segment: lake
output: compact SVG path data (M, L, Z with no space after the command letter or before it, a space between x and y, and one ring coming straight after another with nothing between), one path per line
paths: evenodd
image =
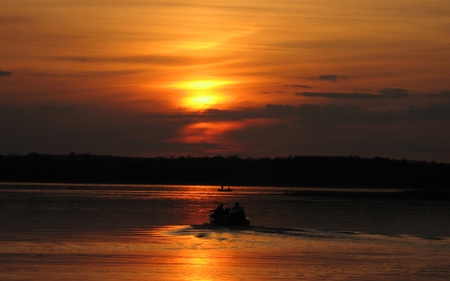
M447 200L432 200L416 198L402 199L386 196L354 196L355 189L318 189L335 192L304 196L292 194L312 188L248 187L233 186L233 192L217 192L217 186L161 185L22 184L4 182L0 187L0 280L313 280L449 280L450 274L450 205ZM206 216L220 203L231 208L235 202L240 202L252 220L250 227L211 227ZM358 189L356 193L395 193L399 190Z

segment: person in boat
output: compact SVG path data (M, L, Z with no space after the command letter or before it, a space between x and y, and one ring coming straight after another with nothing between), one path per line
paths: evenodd
M231 208L230 215L231 216L230 218L233 223L236 223L246 219L246 216L244 208L238 203L240 202L236 202L232 209Z
M222 203L220 203L214 211L214 218L220 221L223 219L224 215L225 212L223 206L225 205Z

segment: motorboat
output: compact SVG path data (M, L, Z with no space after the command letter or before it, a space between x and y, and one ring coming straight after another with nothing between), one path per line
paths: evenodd
M238 219L236 215L233 214L233 212L228 213L230 214L226 214L220 219L216 219L214 213L208 215L209 220L211 225L218 226L249 226L251 221L251 220L247 215L245 219Z

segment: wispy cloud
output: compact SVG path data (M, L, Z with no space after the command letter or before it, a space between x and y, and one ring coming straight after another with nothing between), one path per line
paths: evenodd
M107 71L109 70L99 71L88 71L70 72L64 73L60 72L56 73L48 72L28 72L25 74L33 76L52 77L81 77L79 78L88 77L110 77L119 76L130 75L143 72L143 70L140 70L136 69L134 70L115 70Z
M12 74L12 72L0 70L0 77L5 77L13 75Z
M239 110L225 110L211 109L198 113L193 113L167 116L166 118L186 118L190 120L200 120L212 122L219 121L239 121L262 118L267 119L283 119L288 120L292 118L302 121L310 122L310 124L316 124L325 122L330 123L387 123L403 120L450 120L450 103L419 107L417 106L411 106L405 110L371 111L365 110L356 106L340 106L332 104L324 106L309 104L304 104L299 106L295 106L280 104L267 104L265 108L251 108Z
M402 110L370 111L357 106L319 105L306 104L298 106L282 104L268 104L264 107L235 110L223 110L213 109L195 113L155 113L119 114L114 110L98 110L98 108L80 105L19 107L6 105L0 107L0 114L13 123L5 128L5 138L0 138L0 153L28 153L32 151L47 153L65 153L71 151L101 154L144 155L162 156L167 155L198 155L250 153L257 157L264 155L278 156L296 154L323 153L323 147L329 148L329 153L349 154L354 152L356 147L359 152L421 159L426 154L409 154L414 147L422 149L432 158L448 160L448 138L439 139L447 130L450 119L450 102L446 104L410 107ZM220 137L208 138L193 142L182 142L180 132L184 132L190 137L208 137L210 132L201 124L208 124L213 127L227 124L234 129L221 133ZM44 137L38 140L33 139L33 134L37 129ZM14 141L20 136L33 141L28 143ZM55 143L52 147L48 149L48 142ZM399 131L392 135L393 128ZM391 150L398 154L388 154ZM9 148L3 144L11 143Z
M382 89L377 91L379 94L372 94L357 92L356 93L350 92L345 93L331 92L297 92L295 96L300 96L317 98L340 99L366 99L364 100L371 99L393 99L404 98L410 96L408 90L402 89Z
M444 91L438 94L435 94L429 95L430 97L443 98L450 98L450 91Z
M296 117L313 122L323 122L323 121L335 123L367 123L380 122L382 123L403 120L450 120L450 103L445 104L439 104L426 106L422 107L412 106L405 110L391 111L393 110L379 112L367 111L355 106L353 107L348 107L333 105L322 106L318 105L305 104L298 107L287 105L278 105L270 104L266 106L267 112L285 117Z
M339 75L329 74L325 74L327 75L323 75L312 77L305 78L303 79L312 80L317 80L333 82L337 82L341 80L345 80L350 78L349 77L344 75Z
M196 65L217 63L219 61L225 61L230 59L230 57L212 57L195 58L190 56L178 55L159 55L149 54L147 55L129 56L107 57L97 56L99 57L77 56L65 56L47 57L51 60L70 61L85 63L119 63L130 64L128 63L137 64L160 65Z
M385 88L377 90L377 92L384 96L388 97L397 98L409 96L408 90L399 88Z
M287 84L283 86L286 87L301 88L310 89L311 87L311 86L299 84Z

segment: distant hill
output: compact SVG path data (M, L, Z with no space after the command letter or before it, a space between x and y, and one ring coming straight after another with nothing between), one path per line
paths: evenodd
M101 156L86 154L54 155L47 155L32 153L25 156L15 155L0 156L0 182L47 182L70 183L130 183L153 184L187 184L230 185L285 186L310 186L389 187L423 187L437 189L450 189L450 164L420 161L398 160L383 158L363 158L351 156L342 157L296 156L281 158L273 158L245 159L235 156L161 158L139 158L108 156Z

